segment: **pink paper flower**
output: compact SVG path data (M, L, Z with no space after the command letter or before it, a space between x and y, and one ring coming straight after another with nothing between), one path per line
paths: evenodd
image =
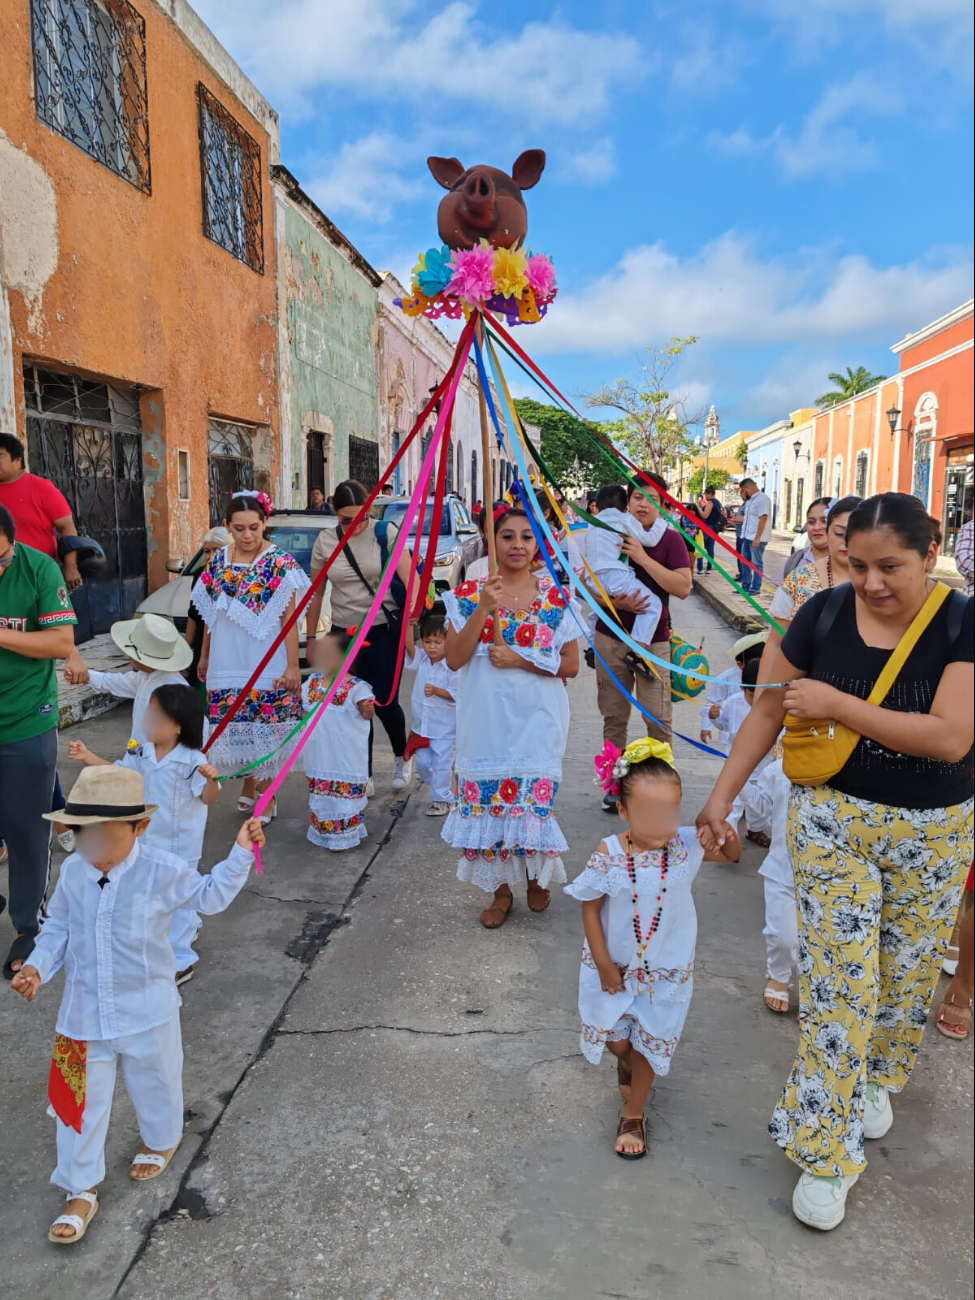
M613 768L622 755L622 751L610 741L606 741L602 751L594 759L594 764L596 771L596 782L606 793L617 798L620 789L619 782L613 774Z
M446 289L447 295L453 295L472 305L477 305L491 297L494 289L493 280L493 267L494 251L486 242L468 250L455 250L450 265L453 273Z
M537 301L546 301L554 295L557 289L556 275L554 266L549 257L543 254L534 254L528 258L527 267L527 277L529 286L533 291Z

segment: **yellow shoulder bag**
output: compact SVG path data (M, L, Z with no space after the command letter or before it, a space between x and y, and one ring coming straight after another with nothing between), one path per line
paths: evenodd
M826 783L840 771L850 759L861 736L849 727L829 719L806 719L787 714L784 720L785 732L783 739L783 772L796 785L820 785ZM948 585L938 582L932 590L921 609L891 655L867 700L869 704L880 705L884 701L915 645L951 591ZM821 622L826 624L822 631L817 627L816 643L822 640L845 596L845 592L838 599L831 619L821 615Z

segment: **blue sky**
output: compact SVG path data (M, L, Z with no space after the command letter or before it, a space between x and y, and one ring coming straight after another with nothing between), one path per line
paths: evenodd
M529 197L530 245L555 259L561 292L545 323L521 331L522 342L564 390L574 395L634 369L641 349L677 334L698 334L700 341L681 363L678 379L692 409L716 403L724 433L768 423L815 399L831 370L861 363L882 374L897 369L889 345L973 295L972 0L698 0L693 6L675 3L427 3L379 0L199 0L197 10L282 115L282 160L371 262L406 277L418 251L436 242L438 188L424 165L431 152L508 167L526 146L546 149L548 169Z

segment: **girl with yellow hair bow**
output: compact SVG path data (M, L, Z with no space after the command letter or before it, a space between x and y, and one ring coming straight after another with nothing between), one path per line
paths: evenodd
M623 1101L615 1141L616 1154L629 1161L643 1157L647 1149L645 1110L655 1076L667 1074L684 1025L692 990L697 921L691 887L702 861L737 861L741 846L731 830L723 848L706 855L693 826L680 826L682 787L669 744L644 736L621 751L609 741L595 760L598 784L619 801L619 815L629 825L625 834L609 836L601 842L582 873L565 891L582 903L585 942L579 981L582 1053L595 1065L606 1047L617 1057L618 1082Z

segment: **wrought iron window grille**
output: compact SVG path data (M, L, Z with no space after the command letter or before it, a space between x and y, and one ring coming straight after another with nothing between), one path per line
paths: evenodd
M353 435L349 436L349 478L361 482L370 490L377 484L379 476L379 448L376 442Z
M254 429L249 426L211 419L208 429L209 463L208 467L210 518L211 525L222 523L233 492L254 488L253 445Z
M36 104L38 118L97 161L143 192L151 193L145 26L144 19L127 0L31 0L31 25Z
M250 136L202 83L198 85L199 117L204 235L259 273L264 272L261 154L259 144Z

